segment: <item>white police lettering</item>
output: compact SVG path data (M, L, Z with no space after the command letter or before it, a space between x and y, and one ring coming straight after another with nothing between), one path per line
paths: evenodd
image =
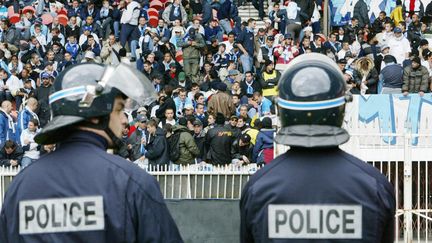
M19 224L20 234L52 233L59 232L85 231L96 230L103 230L105 226L104 218L103 197L101 196L90 196L86 197L76 197L49 199L19 201Z
M268 212L269 238L290 239L362 239L362 205L269 205Z

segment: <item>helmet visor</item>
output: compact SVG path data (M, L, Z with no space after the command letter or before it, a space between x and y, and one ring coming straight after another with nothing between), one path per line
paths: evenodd
M112 87L117 89L132 100L139 106L144 106L149 104L156 100L157 96L156 92L151 82L145 75L141 73L136 69L129 66L125 64L120 64L117 66L108 66L105 71L100 83L101 85L106 86Z

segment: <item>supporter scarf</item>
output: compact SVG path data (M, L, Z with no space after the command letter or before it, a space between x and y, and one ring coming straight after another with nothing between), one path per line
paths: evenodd
M15 130L14 122L13 119L4 109L0 108L0 112L1 110L6 116L8 120L8 126L11 131L12 129L12 133L15 134L16 131ZM6 138L9 139L10 139L12 138L9 138L8 133L7 134Z

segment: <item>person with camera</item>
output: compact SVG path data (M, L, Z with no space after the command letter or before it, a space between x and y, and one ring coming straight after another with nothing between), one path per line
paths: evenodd
M191 28L185 36L185 37L180 40L179 45L183 51L183 58L184 70L187 77L194 81L198 81L199 65L200 60L201 56L201 49L205 47L205 43L203 38L201 34L196 32L196 28Z
M114 65L119 63L120 61L119 51L122 48L120 44L116 39L114 34L110 34L107 40L103 45L100 55L103 62L103 63L108 64L112 64Z

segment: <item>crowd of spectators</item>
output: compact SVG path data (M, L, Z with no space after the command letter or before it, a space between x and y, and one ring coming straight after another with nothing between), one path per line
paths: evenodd
M321 0L269 1L269 9L263 9L263 0L254 0L253 5L259 9L260 20L251 18L242 23L237 6L245 1L221 0L160 1L110 0L24 0L0 2L0 142L2 146L0 153L0 166L26 166L39 157L41 151L50 153L56 145L39 146L32 138L50 119L48 100L53 82L60 72L71 65L84 62L91 62L115 65L122 63L135 66L152 82L159 98L149 106L124 111L130 123L124 130L124 146L117 153L132 161L145 161L152 165L197 163L228 164L268 163L273 158L273 141L274 125L271 118L275 115L274 98L277 94L277 84L286 65L299 55L311 52L321 53L333 59L344 74L348 89L352 94L415 93L423 94L431 91L432 57L428 42L429 22L428 12L432 17L432 6L410 11L398 0L397 7L388 15L383 11L372 23L369 18L367 4L362 0L357 1L350 23L344 26L333 26L327 37L321 33ZM256 29L256 21L263 21L263 27Z

